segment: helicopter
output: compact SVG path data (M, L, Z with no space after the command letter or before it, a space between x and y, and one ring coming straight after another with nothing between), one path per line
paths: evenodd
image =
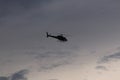
M62 42L64 42L68 41L66 37L64 36L62 35L64 34L62 34L55 36L52 35L47 32L46 31L47 38L50 37L57 39Z

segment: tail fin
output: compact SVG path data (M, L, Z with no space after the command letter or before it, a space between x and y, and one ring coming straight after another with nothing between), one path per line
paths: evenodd
M49 36L48 31L47 33L46 31L47 39Z

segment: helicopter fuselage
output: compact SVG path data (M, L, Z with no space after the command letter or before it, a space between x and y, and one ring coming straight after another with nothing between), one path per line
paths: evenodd
M65 37L61 36L50 36L57 39L61 41L67 41L67 39Z
M47 35L47 37L51 37L59 40L64 42L67 41L68 41L66 37L65 39L65 37L61 35L55 36L51 35Z

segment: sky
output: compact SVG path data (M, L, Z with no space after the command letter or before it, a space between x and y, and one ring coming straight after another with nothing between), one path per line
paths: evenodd
M120 80L119 74L120 74L120 34L120 5L120 1L116 0L0 0L0 80ZM65 34L64 36L69 40L66 42L61 42L53 38L46 38L46 31L53 35Z

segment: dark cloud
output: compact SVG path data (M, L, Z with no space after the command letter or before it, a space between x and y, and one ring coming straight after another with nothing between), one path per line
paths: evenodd
M0 77L0 80L8 80L8 77Z
M47 3L53 1L51 0L0 0L0 4L2 4L0 6L4 7L8 8L6 7L15 6L13 7L18 6L20 6L26 8L24 7L29 7L34 5L35 6L37 4Z
M34 58L36 62L34 62L38 65L36 66L39 66L38 70L41 71L50 70L63 66L70 64L74 61L73 60L77 54L76 53L75 54L73 50L73 52L68 50L55 50L57 49L53 50L48 50L44 49L46 50L34 50L30 51L32 50L25 52L27 55L31 55L33 58L34 56Z
M120 23L119 22L119 4L113 3L114 1L109 2L109 0L60 0L63 2L59 2L48 6L43 8L42 5L50 2L52 0L0 0L0 16L3 17L7 15L9 15L6 19L0 19L1 22L1 20L5 23L4 24L0 26L7 28L2 28L0 29L0 33L1 41L0 39L1 47L0 45L1 53L1 57L5 58L5 59L10 57L13 53L12 51L18 50L17 51L19 52L14 54L19 54L22 55L19 60L16 59L20 56L17 55L11 58L14 59L15 63L12 67L16 67L17 64L23 63L27 65L29 64L34 65L38 64L39 68L45 70L52 69L66 64L70 62L72 62L72 58L76 58L75 53L63 51L62 52L63 48L67 50L66 46L60 44L55 41L52 42L50 39L46 39L46 35L44 34L46 31L53 32L67 32L71 34L69 35L72 35L71 39L67 42L71 44L64 44L70 47L74 45L78 45L82 49L88 50L94 47L97 48L97 45L100 46L105 43L107 45L105 42L109 42L108 40L114 41L115 37L120 37L115 35L117 31L119 35L120 29L120 27L116 28L118 24L116 26L116 22ZM34 59L38 62L34 62L33 58L31 59L31 55L23 58L22 56L25 56L25 54L21 54L20 50L21 51L26 49L31 48L31 52L33 47L37 45L45 45L49 46L49 49L54 47L56 47L55 49L51 51L46 50L46 51L41 50L37 52L32 51L34 52L30 53L35 56ZM27 79L22 76L22 78L20 73L18 74L14 73L15 76L10 77L15 80L17 76L23 80ZM105 56L102 60L102 62L106 61L111 60L112 57L109 55L110 56ZM14 16L10 16L14 14L14 15L18 14L18 13L22 15ZM84 62L81 57L83 56L80 56L80 61ZM55 45L63 47L62 49L61 49ZM27 14L22 14L25 10ZM100 66L96 68L104 68ZM71 49L76 49L76 46ZM7 63L5 62L1 60L0 62ZM43 15L41 18L41 11ZM3 70L7 73L6 69ZM94 51L90 53L96 53ZM78 54L83 54L79 52L78 52ZM89 58L88 60L84 60L89 62ZM94 44L97 43L96 47ZM30 60L27 61L28 57ZM26 10L32 9L29 11ZM56 49L59 50L59 51L56 51ZM7 51L9 52L4 52Z
M65 57L70 55L72 53L65 51L47 51L47 52L40 54L38 54L36 58L51 58L49 57L54 58L60 58Z
M107 56L104 56L100 61L99 59L98 63L105 63L109 62L113 60L119 60L120 58L120 52L118 52Z
M48 3L52 1L53 0L0 0L0 17L5 17L3 16L14 14L15 15L19 13L19 14L25 12L23 11L29 10L29 9L38 5L39 5L39 7L46 3Z
M54 50L56 51L49 51L42 53L36 53L36 55L35 59L40 62L37 63L40 65L40 71L43 70L49 70L65 65L70 64L72 60L73 57L74 59L75 53L73 56L72 52L66 51L58 51Z
M42 65L39 70L39 71L43 71L50 70L54 69L63 65L66 65L70 63L66 62L62 61L63 62L59 62L50 64Z
M95 68L98 70L106 70L104 71L108 70L105 66L96 66Z
M26 80L28 79L24 76L28 73L28 70L24 69L26 70L22 70L15 73L9 78L12 80Z
M6 77L0 77L0 80L27 80L27 77L25 77L26 73L27 75L29 71L25 69L23 70L21 70L15 73L10 76Z

